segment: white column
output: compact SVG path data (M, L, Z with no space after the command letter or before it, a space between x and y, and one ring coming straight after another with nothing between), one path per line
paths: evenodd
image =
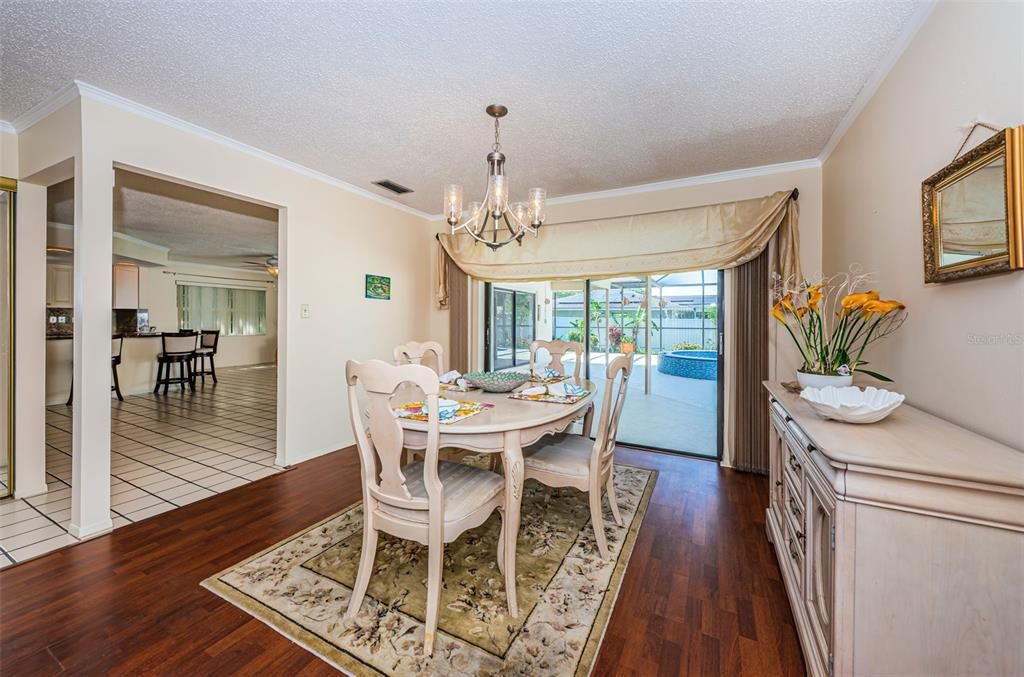
M288 281L291 262L288 255L288 212L286 208L280 208L278 214L278 249L279 273L276 283L277 313L276 317L277 329L276 354L277 370L277 408L276 453L275 465L285 467L290 463L286 453L289 448L287 430L288 342L287 334L291 326L288 299Z
M46 489L45 468L45 370L47 191L46 186L19 182L17 196L15 259L15 439L14 480L15 496L22 498L44 493Z
M74 262L74 370L72 510L69 532L80 539L111 530L110 505L110 422L112 263L112 205L113 165L100 159L91 160L86 149L76 160Z

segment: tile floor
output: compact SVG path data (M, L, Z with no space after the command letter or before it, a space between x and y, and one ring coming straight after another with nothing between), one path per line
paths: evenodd
M218 370L219 384L198 384L196 393L180 393L174 387L168 395L140 395L112 401L111 516L115 529L281 471L274 466L276 443L276 368L268 366ZM72 408L57 404L46 409L46 452L47 492L28 499L0 499L0 568L78 541L66 531L71 518Z

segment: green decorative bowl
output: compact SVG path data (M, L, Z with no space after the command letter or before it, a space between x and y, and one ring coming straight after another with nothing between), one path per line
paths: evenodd
M488 392L502 393L509 392L522 385L531 377L528 373L503 371L495 372L473 372L465 374L464 378L472 385Z

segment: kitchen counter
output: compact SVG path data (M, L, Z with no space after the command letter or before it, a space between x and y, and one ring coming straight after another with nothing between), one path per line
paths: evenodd
M160 338L161 333L157 332L152 334L143 334L139 333L133 334L125 334L121 335L126 339L147 338ZM70 340L74 338L73 335L48 335L45 340Z
M162 347L161 341L151 339L159 339L160 333L144 334L125 335L122 347L122 361L118 368L119 381L123 395L138 394L152 391L156 380L157 365L156 358ZM46 401L48 405L65 403L71 388L73 364L73 336L48 336L46 342Z

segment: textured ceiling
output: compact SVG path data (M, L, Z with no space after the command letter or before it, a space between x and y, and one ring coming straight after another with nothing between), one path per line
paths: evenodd
M0 119L12 120L75 78L388 197L389 193L369 184L386 177L416 190L395 200L433 214L441 211L441 185L453 180L465 184L468 199L481 192L492 130L482 108L495 101L509 106L503 136L514 198L533 185L543 185L553 197L814 157L820 152L861 89L885 57L916 6L914 2L642 2L630 3L532 2L199 2L50 2L4 0L0 30Z
M245 260L262 260L277 252L277 210L226 196L126 171L116 170L113 204L114 230L169 249L169 256L174 259L213 263L235 267ZM74 194L73 179L51 187L48 192L48 221L65 224L74 224Z

